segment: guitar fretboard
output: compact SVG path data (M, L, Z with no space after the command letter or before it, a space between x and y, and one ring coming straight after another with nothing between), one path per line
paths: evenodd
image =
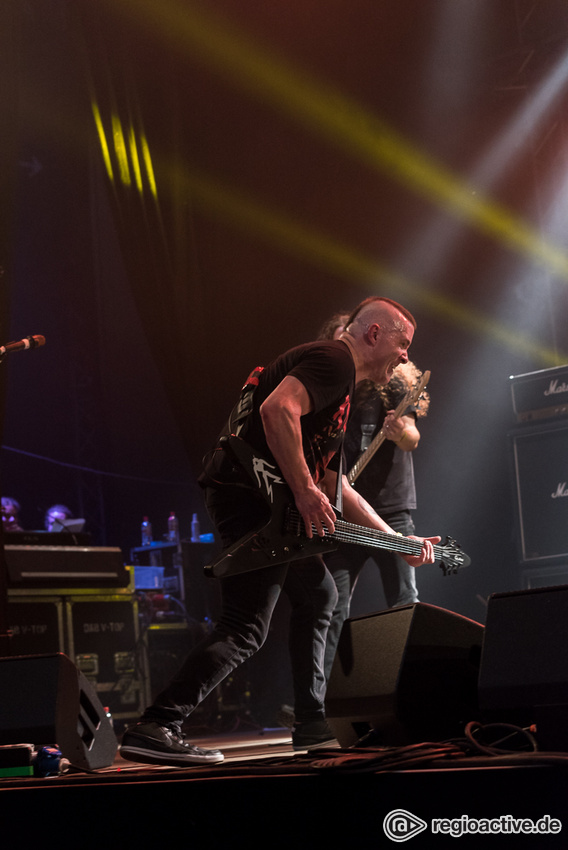
M421 543L413 539L350 523L338 518L335 523L335 531L331 534L326 528L324 537L338 542L369 546L412 555L420 555L422 548ZM296 509L290 508L288 530L293 534L300 536L305 536L304 523ZM434 544L434 554L437 560L444 554L444 548ZM317 535L316 528L312 526L313 533Z
M335 523L335 531L331 534L326 528L323 539L341 543L348 543L397 552L404 555L419 556L422 550L422 544L418 541L402 535L397 535L347 522L338 518ZM454 541L447 539L445 545L433 544L434 559L441 562L441 567L446 575L470 564L470 558L459 547ZM306 537L304 523L295 507L290 506L286 523L286 529L288 533L299 538ZM316 529L312 525L313 537L317 537Z

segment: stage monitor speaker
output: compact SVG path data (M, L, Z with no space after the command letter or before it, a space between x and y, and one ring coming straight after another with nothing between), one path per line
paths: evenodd
M568 421L564 420L553 424L530 427L510 433L514 479L516 490L516 497L520 556L522 563L535 565L561 559L568 560Z
M348 620L344 624L327 691L326 714L330 727L342 747L352 746L365 737L375 745L396 746L432 740L438 741L463 734L465 722L477 719L477 687L483 632L483 625L449 611L423 602Z
M30 743L36 746L57 746L74 767L91 770L112 766L117 750L117 739L112 725L91 685L67 656L62 653L44 655L0 657L0 744Z
M522 726L536 725L538 742L540 749L568 751L568 642L566 638L566 625L568 621L568 585L496 594L489 597L479 680L479 704L484 720L504 722Z

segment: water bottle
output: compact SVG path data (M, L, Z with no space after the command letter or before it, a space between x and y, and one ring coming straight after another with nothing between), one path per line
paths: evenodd
M191 542L196 543L200 543L200 525L197 513L193 513L191 525Z
M168 542L178 545L180 541L179 532L179 523L174 511L172 511L168 518Z
M144 517L141 526L141 546L150 546L152 543L152 526L148 518L149 517Z

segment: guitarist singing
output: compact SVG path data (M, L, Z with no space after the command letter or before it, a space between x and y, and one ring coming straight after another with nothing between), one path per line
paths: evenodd
M284 478L305 527L307 538L335 531L335 514L332 506L336 493L342 441L354 385L365 378L382 385L388 383L398 365L407 362L416 322L406 308L386 298L369 298L356 308L339 340L308 343L284 353L265 368L253 371L222 435L206 463L201 482L204 487L206 503L224 548L230 547L266 520L266 495ZM182 724L201 701L235 668L261 647L266 638L272 614L287 576L287 592L311 598L311 615L296 623L291 641L296 722L292 735L295 750L323 745L333 738L324 716L325 679L323 669L326 635L337 597L334 581L320 556L298 562L281 563L221 578L222 612L213 629L189 654L180 671L124 735L120 754L133 761L182 766L222 762L222 752L199 748L183 738ZM342 488L343 515L347 521L391 534L396 533L346 482ZM265 460L255 467L256 487L250 475L227 450L227 434L236 434ZM434 562L433 546L440 538L414 538L422 543L419 555L404 556L412 567Z

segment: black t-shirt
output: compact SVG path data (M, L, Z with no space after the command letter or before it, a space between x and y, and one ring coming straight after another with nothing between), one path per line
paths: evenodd
M412 452L401 451L391 440L385 440L354 483L354 487L372 506L380 515L403 510L412 510L416 508L416 494ZM394 409L404 397L405 389L393 383L393 387L388 386L386 404L378 393L374 393L358 403L356 391L344 443L346 474L361 455L361 443L363 436L362 426L366 424L374 424L373 431L369 434L371 441L381 429L387 410ZM415 408L409 407L404 415L413 415Z
M348 347L342 341L321 341L298 346L278 357L265 368L255 370L253 379L246 386L255 388L248 397L251 412L239 422L241 437L269 462L275 462L267 444L259 410L262 403L286 376L293 376L303 384L309 394L313 409L301 418L304 456L315 481L320 481L327 466L337 468L338 451L341 447L349 410L355 375L354 363ZM201 483L209 484L242 483L242 474L228 459L225 452L214 451L209 457ZM236 420L235 409L219 436L233 433Z

